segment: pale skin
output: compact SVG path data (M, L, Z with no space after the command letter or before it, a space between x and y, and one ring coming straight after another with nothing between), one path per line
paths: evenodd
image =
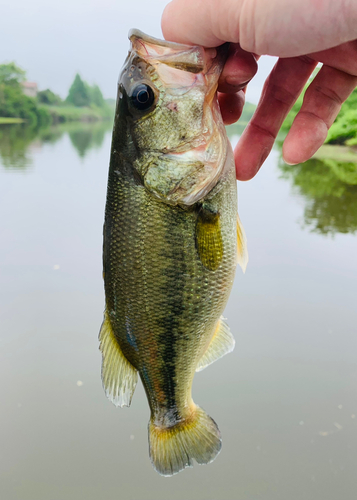
M231 52L221 76L219 87L219 100L223 118L226 124L234 123L239 118L243 108L246 85L257 72L259 56L267 54L280 57L265 83L257 110L235 148L235 159L238 180L248 180L254 177L270 152L281 125L318 63L322 63L322 67L309 86L301 108L284 142L283 157L287 163L295 164L308 160L324 142L329 128L340 111L342 104L357 85L357 0L174 0L165 7L162 19L162 31L167 40L210 47L215 47L225 42L231 42Z

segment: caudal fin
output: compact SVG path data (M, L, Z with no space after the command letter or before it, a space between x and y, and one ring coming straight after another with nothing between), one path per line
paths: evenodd
M153 422L149 422L149 436L150 458L153 465L157 472L165 476L170 476L175 474L187 467L193 467L193 460L200 464L207 464L213 461L221 450L221 435L216 423L206 412L199 407L195 406L192 416L188 419L182 421L169 428L164 428L156 426Z

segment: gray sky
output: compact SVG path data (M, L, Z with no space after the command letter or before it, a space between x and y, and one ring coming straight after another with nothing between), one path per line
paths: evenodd
M56 1L43 0L0 0L1 25L0 34L0 64L13 60L27 71L28 80L37 82L40 89L48 88L65 97L77 71L89 84L98 83L105 97L115 97L118 75L127 53L129 46L127 35L130 28L138 28L153 36L162 37L160 25L161 14L168 0L63 0ZM248 88L247 100L257 103L263 83L274 62L274 58L264 57L259 64L260 68L258 74Z

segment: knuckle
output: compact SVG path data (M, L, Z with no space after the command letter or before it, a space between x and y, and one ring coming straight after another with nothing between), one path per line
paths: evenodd
M314 91L320 94L324 98L328 100L329 101L331 101L339 106L341 106L343 101L339 94L334 90L330 88L324 86L318 85L314 88Z
M287 106L290 106L296 99L296 95L295 95L286 88L282 86L274 84L271 84L270 89L269 87L269 92L272 98L273 99Z

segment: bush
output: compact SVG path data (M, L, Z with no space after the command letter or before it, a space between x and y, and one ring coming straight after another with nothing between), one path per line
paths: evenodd
M38 92L37 97L38 102L47 105L59 105L63 102L60 96L59 96L53 92L49 89L45 89L47 90L40 91Z

